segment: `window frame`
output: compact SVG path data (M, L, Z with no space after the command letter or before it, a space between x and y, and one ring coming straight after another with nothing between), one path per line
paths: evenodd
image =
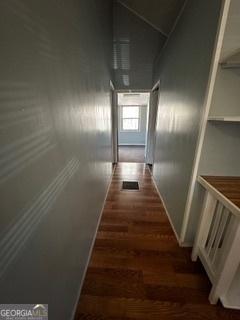
M126 133L127 132L136 133L141 131L141 106L137 105L123 105L121 106L120 107L120 132ZM138 117L123 117L123 108L125 107L137 107L138 109ZM126 119L137 119L138 121L138 129L124 129L123 126L123 120Z

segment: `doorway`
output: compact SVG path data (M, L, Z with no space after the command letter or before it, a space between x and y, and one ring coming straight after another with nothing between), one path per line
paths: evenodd
M118 94L117 98L118 103L118 162L131 162L144 163L146 159L146 143L147 139L148 117L149 102L150 92L123 92Z
M156 138L156 127L158 115L159 93L160 95L160 79L154 86L151 92L150 97L149 105L148 126L147 135L146 156L146 162L151 170L153 169L154 161L154 157Z

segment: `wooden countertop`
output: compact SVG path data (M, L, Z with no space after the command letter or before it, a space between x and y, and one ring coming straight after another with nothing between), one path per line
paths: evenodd
M199 176L198 179L201 185L207 189L215 195L218 200L223 202L229 210L234 211L232 212L240 216L240 177L226 176Z

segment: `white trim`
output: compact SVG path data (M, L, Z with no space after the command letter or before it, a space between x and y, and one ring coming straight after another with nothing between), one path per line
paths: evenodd
M193 242L188 242L184 241L186 242L181 242L179 243L180 247L189 247L187 248L192 247L193 247Z
M225 122L240 122L240 116L209 116L208 119L208 121L212 121Z
M199 254L199 250L205 247L205 246L211 225L212 221L215 211L217 203L216 199L213 196L210 192L205 192L204 202L202 208L196 233L196 235L194 240L194 244L191 256L192 261L196 261Z
M115 165L118 161L118 95L116 92L116 90L112 90L112 104L111 108L112 110L111 114L112 118L112 144L113 144L112 148L113 158L112 160Z
M160 90L160 79L157 80L157 81L153 86L151 90L151 92L157 89L158 87Z
M116 166L115 164L109 181L105 197L103 203L101 211L98 219L96 228L95 232L91 245L87 260L87 262L84 269L83 276L81 281L80 286L77 297L77 299L74 305L71 318L73 320L75 319L75 317L79 301L83 285L86 275L88 267L92 254L97 234L101 220L105 206L105 205L109 191L116 168Z
M169 221L176 238L180 247L192 247L193 245L192 243L182 242L181 242L177 232L175 228L170 215L167 208L165 203L162 197L158 188L155 180L154 177L151 172L148 166L147 167L150 173L152 181L156 190L163 205L164 209Z
M223 40L227 19L230 3L231 0L224 0L224 1L220 15L219 25L217 35L216 34L215 47L213 53L212 62L210 70L204 105L203 110L203 116L201 121L199 133L197 142L192 173L186 202L184 216L183 221L180 238L181 242L184 242L186 236L190 213L193 197L195 186L201 155L205 134L207 124L208 120L208 116L212 99L215 81L219 62L220 56Z
M129 107L138 107L143 108L141 107L146 107L149 105L147 104L119 104L118 107L126 107L124 106Z
M161 34L167 38L168 38L168 34L166 33L161 29L157 26L153 24L147 19L143 16L141 15L136 11L120 0L116 1L123 6L134 14L139 18L144 21L144 22L148 24L157 31L161 33Z
M159 111L160 91L160 78L155 84L152 89L150 94L148 110L147 126L146 139L146 152L145 156L146 160L146 163L153 165L154 165L155 152L156 138L156 131L158 115ZM158 87L157 105L154 106L152 100L154 92Z
M119 146L134 146L132 147L137 146L141 146L145 147L145 144L142 144L138 143L140 144L136 143L120 143Z
M230 212L238 217L240 217L240 208L231 201L209 183L201 176L199 176L198 179L197 179L200 184L208 191L229 210Z
M110 87L113 92L115 89L113 82L110 80Z
M154 136L153 140L154 138L153 155L153 165L154 167L155 159L156 142L157 140L157 123L159 118L160 106L159 107L160 103L160 95L161 85L160 87L161 83L161 79L159 79L153 89L154 90L158 87L158 97L156 111L155 117L156 115L155 124Z
M231 232L228 237L225 241L226 241L225 247L223 249L222 258L219 263L218 267L211 291L209 295L209 300L211 304L216 304L221 297L226 295L227 297L230 293L229 290L238 270L239 265L240 261L239 251L240 235L240 223L235 221L231 226ZM238 294L235 293L235 301L238 300L237 304L234 303L236 307L240 308L239 301L237 298Z
M225 308L237 310L239 310L239 306L238 305L234 305L231 303L229 301L226 296L221 297L219 298L221 302L224 307Z
M130 89L132 90L128 89L130 90L122 89L116 89L115 92L118 93L134 93L132 94L137 93L150 93L151 91L151 89Z
M204 251L204 250L201 249L203 248L199 248L199 252L198 253L199 259L200 259L203 266L212 284L214 281L215 276L214 271L211 267L208 262L209 260L209 259L206 255Z

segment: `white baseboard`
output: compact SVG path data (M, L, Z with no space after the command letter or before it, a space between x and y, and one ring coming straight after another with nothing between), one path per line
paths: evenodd
M72 314L71 319L74 320L81 293L83 285L86 275L88 267L92 254L98 230L102 216L104 209L106 201L108 195L112 180L116 167L116 165L115 165L112 172L110 180L108 185L107 190L103 203L102 207L98 220L97 225L94 236L92 241L91 246L88 257L86 265L84 271L78 294L77 296L77 300L75 303Z
M160 199L163 204L163 206L169 221L176 238L180 247L192 247L193 245L192 243L182 242L181 243L180 238L177 232L173 223L170 215L168 211L165 203L162 197L158 188L155 180L151 172L151 177L154 185L156 189Z
M117 146L140 146L144 147L147 145L143 144L138 144L134 143L136 144L130 143L126 143L124 144L122 143Z
M188 248L193 247L193 243L191 242L180 242L179 246L180 245L182 247L190 247Z

